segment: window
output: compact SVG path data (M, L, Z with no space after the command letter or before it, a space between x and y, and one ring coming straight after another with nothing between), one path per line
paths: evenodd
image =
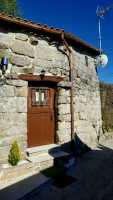
M47 105L48 89L46 88L47 89L43 88L37 88L39 89L33 88L32 91L32 104L33 106L40 105Z

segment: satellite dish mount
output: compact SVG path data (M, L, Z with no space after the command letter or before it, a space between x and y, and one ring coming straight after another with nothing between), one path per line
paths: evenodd
M111 4L111 5L104 8L105 7L102 7L98 6L96 10L96 14L98 18L98 29L99 39L99 43L100 55L97 57L96 62L97 60L97 65L102 65L100 66L105 67L106 66L108 62L108 58L107 55L103 54L102 51L102 42L101 27L101 20L105 18L104 17L107 11L113 7L113 4Z

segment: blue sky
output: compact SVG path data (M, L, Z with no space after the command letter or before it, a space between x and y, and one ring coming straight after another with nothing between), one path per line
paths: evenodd
M97 47L99 47L98 36L98 20L96 16L96 9L98 5L102 6L106 6L112 4L113 0L55 0L27 0L29 1L23 0L18 0L19 3L21 7L22 11L24 17L33 21L64 29L64 30L72 33L80 37L80 38ZM98 72L99 74L100 80L105 81L103 82L113 83L113 7L112 9L108 11L108 12L102 21L102 45L103 51L107 54L109 61L109 62L106 68L98 68Z

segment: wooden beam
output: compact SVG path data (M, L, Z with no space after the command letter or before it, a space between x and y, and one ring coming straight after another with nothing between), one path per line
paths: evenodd
M18 79L29 81L50 81L51 82L58 83L64 80L64 77L59 76L55 76L41 75L26 74L20 74L18 77Z

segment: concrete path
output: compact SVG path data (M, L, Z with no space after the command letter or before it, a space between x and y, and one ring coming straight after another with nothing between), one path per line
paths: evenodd
M102 200L113 200L113 139L105 141L103 141L98 147L98 148L86 154L77 160L77 164L69 169L67 173L72 176L77 178L77 180L72 184L68 186L63 189L60 189L56 187L51 183L49 183L40 188L37 189L32 193L25 198L22 199L25 200L46 200L44 199L51 200Z
M37 188L49 181L49 178L45 177L43 174L39 173L39 174L32 175L31 177L26 178L22 180L17 183L16 183L4 188L5 189L0 190L0 200L16 200L20 199L35 188Z

